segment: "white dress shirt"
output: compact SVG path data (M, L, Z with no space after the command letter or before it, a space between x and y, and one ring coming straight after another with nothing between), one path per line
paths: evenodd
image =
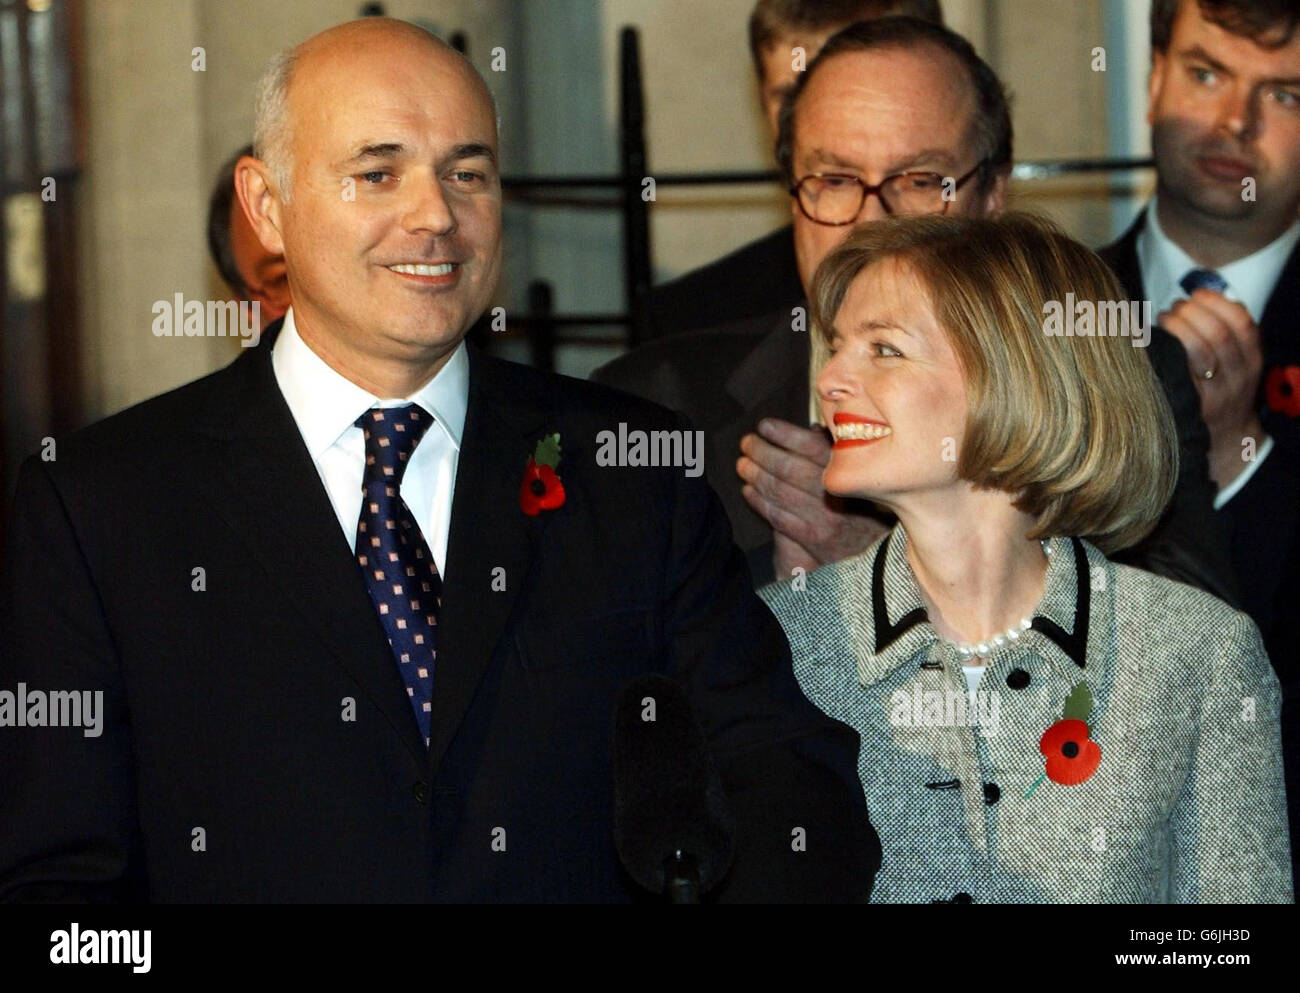
M361 506L365 459L364 433L354 423L367 409L417 403L436 419L412 454L399 489L425 539L441 574L446 575L446 553L457 464L468 404L469 362L463 340L435 377L407 398L378 398L335 371L299 337L291 308L273 348L272 363L275 377L329 497L349 549L354 549Z
M1146 209L1146 220L1137 237L1136 249L1146 296L1151 301L1154 313L1158 315L1188 296L1179 283L1191 269L1210 268L1195 261L1187 252L1168 237L1159 224L1156 197L1153 196ZM1300 218L1279 237L1254 253L1214 269L1226 282L1225 296L1242 304L1258 325L1276 283L1300 237ZM1255 458L1226 486L1219 491L1214 500L1214 509L1220 509L1244 487L1273 449L1273 438L1266 435L1260 442Z
M1164 232L1159 223L1155 196L1147 206L1145 223L1138 234L1136 248L1146 295L1157 315L1169 309L1176 302L1188 296L1179 284L1189 270L1211 268L1196 261ZM1261 320L1268 301L1287 261L1300 238L1300 218L1288 230L1268 245L1249 255L1214 269L1228 284L1224 296L1243 304L1256 324Z

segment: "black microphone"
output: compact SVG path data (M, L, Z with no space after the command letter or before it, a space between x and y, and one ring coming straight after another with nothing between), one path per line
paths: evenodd
M614 743L614 829L616 849L625 868L638 884L656 894L666 895L671 903L696 903L723 879L732 862L734 843L734 823L728 811L720 780L686 694L676 681L658 673L633 678L622 690L615 714Z

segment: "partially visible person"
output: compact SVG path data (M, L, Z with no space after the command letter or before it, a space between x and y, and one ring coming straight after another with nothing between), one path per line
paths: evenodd
M914 17L936 25L944 24L940 0L757 0L748 23L749 44L762 104L773 138L777 138L780 108L784 100L793 89L800 73L813 61L829 38L852 23L894 16Z
M262 330L283 317L290 305L288 276L283 256L265 250L235 197L235 170L241 159L253 157L253 146L249 144L240 149L224 163L219 171L209 202L207 239L211 257L224 281L237 298L258 303Z
M1118 283L1103 261L1043 220L1012 213L997 219L948 216L889 220L859 229L819 267L813 286L814 324L831 349L817 380L822 409L837 438L824 478L829 492L882 502L898 515L892 532L863 554L759 591L787 631L803 691L829 714L855 727L863 738L858 769L884 852L872 902L1289 902L1293 899L1279 734L1279 688L1252 620L1201 591L1107 559L1151 531L1176 484L1178 453L1174 419L1148 362L1122 337L1052 337L1042 333L1044 307L1072 292L1080 300L1118 300Z
M1218 490L1214 503L1228 529L1233 562L1241 582L1243 605L1268 639L1280 613L1294 609L1300 588L1282 584L1287 562L1300 540L1300 219L1300 6L1291 0L1155 0L1151 18L1152 63L1148 113L1157 172L1157 192L1124 237L1100 253L1115 268L1132 299L1150 300L1160 323L1183 343L1210 436L1209 466ZM1295 665L1296 648L1278 644L1272 654L1277 665L1284 649Z
M860 224L896 214L991 215L1003 210L1012 158L1012 125L1004 86L966 40L946 28L911 18L889 18L852 25L832 38L798 81L782 110L777 154L791 199L800 285L809 286L817 265ZM827 495L821 481L831 448L810 407L810 352L816 342L784 307L759 318L655 341L598 370L595 378L683 411L706 433L706 475L721 496L757 584L858 554L888 528L868 505ZM1124 554L1128 562L1206 589L1232 602L1234 594L1225 541L1211 506L1213 491L1206 466L1207 435L1181 346L1169 333L1155 330L1142 353L1149 357L1173 407L1181 443L1180 479L1169 512L1149 539Z
M653 289L649 302L649 334L653 337L719 325L797 306L804 294L796 273L792 227L787 225L713 262ZM793 87L802 69L811 63L830 36L853 22L890 16L913 16L937 24L943 23L939 0L758 0L748 22L749 45L764 113L775 139L781 102Z
M1101 251L1135 300L1150 300L1159 322L1183 343L1210 436L1209 467L1218 491L1213 503L1229 538L1231 559L1240 584L1242 606L1258 623L1288 699L1284 737L1289 778L1300 776L1300 733L1291 717L1299 705L1300 648L1284 629L1300 598L1300 576L1292 564L1300 559L1300 220L1300 5L1290 0L1154 0L1151 16L1152 63L1148 111L1157 176L1157 193L1119 241ZM1291 833L1300 827L1300 789L1290 791Z

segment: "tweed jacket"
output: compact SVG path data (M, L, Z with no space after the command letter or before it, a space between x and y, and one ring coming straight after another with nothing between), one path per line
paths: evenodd
M973 702L953 646L937 637L906 559L907 535L900 524L863 554L759 590L791 641L797 677L810 700L860 733L859 775L884 852L871 902L1291 902L1292 886L1279 730L1280 691L1253 621L1201 590L1112 562L1087 541L1051 538L1044 593L1027 632L993 651ZM1086 725L1102 756L1091 777L1073 786L1047 778L1039 738L1064 715L1065 698L1082 682L1094 697Z

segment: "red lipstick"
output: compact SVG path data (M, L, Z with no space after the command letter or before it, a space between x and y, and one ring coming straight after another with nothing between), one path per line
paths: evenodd
M863 425L869 428L885 429L868 437L839 437L837 431L833 449L839 449L865 446L884 439L892 433L884 422L861 416L842 412L838 412L833 415L832 421L837 426L852 425Z

